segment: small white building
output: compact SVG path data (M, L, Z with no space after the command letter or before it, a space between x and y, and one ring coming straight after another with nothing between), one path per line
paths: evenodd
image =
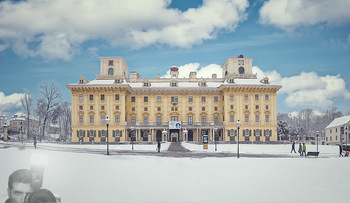
M325 129L325 131L326 143L330 144L341 143L349 143L350 141L350 116L344 116L334 119Z

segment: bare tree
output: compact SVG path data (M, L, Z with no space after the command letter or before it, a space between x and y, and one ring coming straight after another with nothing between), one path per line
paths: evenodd
M24 97L21 98L21 103L23 108L26 113L27 119L27 136L25 137L29 138L31 136L29 135L30 129L30 116L32 113L33 109L32 104L33 106L33 99L31 94L30 93L30 92L25 91L24 93Z
M41 141L44 137L45 139L45 127L47 123L46 123L50 115L59 105L61 101L61 93L59 87L52 81L48 81L50 82L44 82L44 83L40 85L42 97L38 99L38 100L39 105L37 106L41 108L37 110L43 115L42 128L42 134L39 139Z

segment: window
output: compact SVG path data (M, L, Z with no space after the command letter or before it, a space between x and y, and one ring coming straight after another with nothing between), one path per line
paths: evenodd
M94 123L94 116L92 115L90 115L90 123Z
M259 109L259 105L256 105L256 109Z
M202 102L205 102L206 101L206 97L204 96L202 96L201 99Z
M104 123L105 123L105 115L101 115L101 122Z
M205 107L202 107L202 111L205 111Z
M157 107L157 111L161 111L161 107Z
M234 115L230 115L230 122L234 122Z
M161 102L161 96L157 96L157 102Z
M83 106L79 106L79 110L83 110Z
M89 96L90 101L91 100L93 100L93 95L91 93Z
M150 82L145 82L144 81L143 86L147 87L150 86L149 83Z
M217 107L214 107L214 111L217 111Z
M105 95L103 93L101 96L101 100L105 100Z
M148 116L145 116L144 119L144 123L148 123Z
M112 60L108 60L108 66L113 66L115 64L113 62L115 61Z
M218 123L219 121L218 120L218 116L214 116L214 123Z
M148 108L146 107L144 107L144 111L148 111Z
M144 98L144 102L148 102L148 96L145 96Z
M249 122L249 115L247 113L245 116L245 122Z
M116 106L116 110L119 110L119 106Z
M266 105L266 109L269 109L268 105Z
M258 121L259 123L259 115L255 115L257 116L255 118L257 119L255 119L257 123Z
M115 117L115 122L118 123L120 122L120 117L121 116L117 115Z
M232 109L235 107L232 105L229 107Z
M131 102L135 102L136 100L134 96L131 97Z
M81 94L80 93L79 98L80 101L83 100L83 95Z
M188 102L193 102L193 97L191 96L188 97Z
M240 67L239 70L239 74L245 74L245 70L244 67Z
M174 102L178 102L178 97L176 96L172 96L171 98L171 102L176 103Z
M265 100L269 100L269 95L267 94L265 94Z
M119 100L119 94L115 94L115 100Z
M200 86L203 86L201 87L206 86L206 82L200 82Z
M330 133L332 133L332 129L330 129Z
M201 122L204 123L206 123L206 116L202 116L201 118Z
M192 107L189 107L189 111L192 111Z
M79 115L79 123L83 123L83 116L81 115Z
M245 109L248 109L248 105L245 105Z
M244 65L244 60L238 60L238 65Z
M135 111L135 107L132 107L132 111Z
M245 94L244 96L244 100L248 100L248 94Z
M157 118L157 125L161 125L161 116L157 116L156 120Z
M255 100L259 100L259 95L257 94L255 94Z
M131 117L131 123L135 124L136 122L136 117Z
M93 106L90 106L90 110L93 110Z
M108 75L113 75L114 73L114 72L113 68L109 68L108 71Z
M193 117L192 116L188 116L188 125L193 125Z
M105 107L103 106L101 106L101 110L105 110Z
M177 85L177 83L176 82L172 82L171 85L172 87L176 87Z
M230 100L234 100L234 94L230 94Z
M218 102L218 97L216 96L214 96L214 102Z
M176 116L171 116L171 121L178 121L178 117Z
M260 136L260 130L257 129L255 132L256 132L256 135L254 136Z
M265 122L269 122L269 115L265 115Z

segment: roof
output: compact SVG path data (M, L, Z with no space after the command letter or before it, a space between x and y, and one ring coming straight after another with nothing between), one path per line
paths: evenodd
M231 85L240 86L244 85L253 86L263 86L267 87L276 86L276 84L264 84L260 82L260 79L234 79L235 83L231 84L226 81L224 82L212 81L211 82L209 78L206 83L207 87L215 88L219 88L222 85ZM124 80L124 82L120 84L115 84L115 80L92 80L85 84L71 84L68 86L89 86L120 85L128 85L132 88L142 88L143 86L143 82L128 82ZM202 88L198 85L198 81L181 81L181 78L178 82L178 87L183 88L196 88L194 87ZM151 87L154 88L163 88L170 87L170 79L166 80L168 81L151 82ZM143 87L146 88L150 88L148 87Z
M350 122L350 116L342 116L344 117L340 117L333 120L326 128L327 130L327 128L331 128L341 126Z

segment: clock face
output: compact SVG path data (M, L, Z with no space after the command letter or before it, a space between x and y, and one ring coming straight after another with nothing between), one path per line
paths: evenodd
M238 60L238 65L244 65L244 60Z

